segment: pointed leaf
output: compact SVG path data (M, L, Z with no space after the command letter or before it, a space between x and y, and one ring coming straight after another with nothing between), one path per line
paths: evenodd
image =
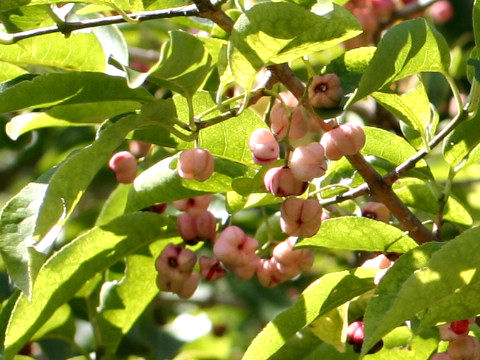
M428 283L426 278L420 278L418 275L423 272L432 257L438 252L442 251L443 246L450 245L436 242L431 242L418 247L400 257L382 279L376 290L376 295L368 303L364 318L366 335L361 353L365 353L385 335L393 329L401 325L406 320L411 319L420 311L434 303L431 299L437 299L440 294L433 292L426 297L424 291L428 288L432 288L433 283L437 284L439 279L438 274L430 279L432 283ZM408 292L408 301L405 296Z
M263 360L268 359L278 351L295 333L311 323L319 316L321 316L351 299L368 291L374 287L373 280L373 274L371 269L358 269L354 272L344 271L336 273L331 273L326 275L312 283L302 294L292 307L284 311L268 324L257 336L252 342L241 360Z
M104 270L125 256L160 238L169 238L175 236L175 228L167 217L152 213L136 213L121 217L109 223L93 229L77 238L52 256L44 265L39 273L33 289L31 302L26 295L20 296L8 324L5 339L5 359L10 360L42 325L47 321L57 308L72 298L85 282L91 278L97 273Z
M361 251L371 251L394 252L403 253L417 247L417 243L403 231L391 225L371 219L363 217L344 216L323 221L319 231L314 237L302 239L296 248L311 247L322 247Z
M322 50L332 47L361 33L361 29L357 21L347 10L342 7L335 5L334 10L323 16L318 16L296 4L284 2L265 2L258 4L240 16L236 22L230 37L229 50L229 60L232 72L238 84L246 89L250 89L256 74L264 65L277 64L285 62Z
M447 73L450 61L449 48L444 38L422 18L405 21L391 28L382 38L372 59L361 80L357 91L347 105L350 105L372 93L384 88L395 81L421 72L436 72Z
M147 306L158 293L158 290L155 284L157 273L155 266L155 260L167 244L167 241L159 241L150 245L147 250L129 256L126 261L126 268L125 277L119 282L109 289L108 295L102 298L97 319L99 328L102 338L102 343L105 347L108 353L114 353L123 336L128 332L138 318L143 312ZM172 242L171 238L168 243Z
M57 105L94 103L95 102L128 101L145 102L155 99L144 88L135 90L128 88L125 79L100 73L90 72L72 72L68 73L57 73L41 75L29 80L19 82L0 90L0 113L8 112L17 110L47 107ZM30 95L35 93L35 97Z
M404 178L397 181L393 186L395 192L405 205L436 215L439 211L438 196L435 195L434 189L432 186L421 180L412 178ZM472 225L473 220L467 210L456 198L451 195L448 199L444 210L443 219L449 221L468 226ZM437 189L437 193L440 193L441 189Z
M43 262L64 221L75 207L89 184L100 168L104 167L114 151L121 143L129 132L143 123L138 116L129 116L120 119L104 127L95 142L72 155L45 176L40 177L37 181L29 184L6 204L0 218L0 251L8 271L15 283L24 293L29 294L36 274Z
M26 66L28 65L59 69L70 71L74 70L81 71L93 71L104 72L106 65L103 49L94 34L73 34L66 40L62 34L51 34L24 39L15 44L7 45L0 45L0 60L18 66Z

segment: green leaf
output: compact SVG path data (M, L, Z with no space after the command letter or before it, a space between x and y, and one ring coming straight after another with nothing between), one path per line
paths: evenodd
M16 110L49 107L61 104L63 105L84 104L99 102L125 101L146 102L155 99L144 88L133 90L127 87L125 79L100 73L90 72L71 72L69 73L57 73L41 75L29 80L16 83L1 90L0 95L0 113L10 112Z
M73 321L72 311L68 304L63 304L57 309L55 311L44 325L33 335L32 340L38 340L47 335L53 332L57 332L62 331L62 335L73 339L73 335L75 334L75 325Z
M19 76L27 73L27 71L22 68L15 65L13 65L9 63L0 61L0 83L17 77Z
M169 40L163 44L159 62L152 67L147 73L140 73L123 67L129 75L129 85L134 88L141 86L147 78L158 85L164 87L181 94L186 97L191 98L204 82L206 77L212 68L212 58L210 54L206 49L202 41L192 35L182 31L171 31Z
M83 34L73 34L66 40L62 34L50 34L24 39L15 44L7 45L0 45L0 61L7 62L14 65L23 67L26 66L45 67L70 71L74 70L81 71L93 71L104 72L106 64L104 54L102 48L95 35L82 33Z
M127 197L131 187L131 184L120 184L116 188L110 195L104 204L96 221L95 225L97 226L102 225L109 222L118 217L124 214L127 201Z
M253 165L251 152L247 146L250 135L254 130L265 125L261 118L252 110L246 109L238 116L201 130L198 139L198 146L209 150L213 155L244 164ZM142 111L143 115L148 119L168 122L174 117L187 124L189 118L187 100L182 96L177 95L173 97L173 102L166 103L167 100L146 105ZM184 141L166 132L162 127L150 127L136 131L133 138L182 150L192 148L193 142ZM198 115L216 106L213 95L207 92L199 91L194 95L193 100L194 113ZM220 110L216 110L201 120L207 121L221 114Z
M48 252L51 245L56 238L65 220L73 210L89 184L100 168L104 167L114 151L121 143L129 132L143 123L138 116L127 116L105 126L98 136L97 140L90 145L72 155L50 172L36 181L29 184L7 203L2 212L0 219L0 251L10 276L18 287L26 294L30 294L34 279Z
M402 202L406 205L410 207L424 211L431 214L436 215L439 211L438 196L435 195L435 190L439 195L441 188L436 189L430 185L418 179L410 178L404 178L399 180L393 185L393 189ZM444 210L443 219L448 221L467 226L471 226L473 222L472 218L465 207L454 197L451 195L448 199Z
M258 4L240 16L234 25L229 44L229 62L236 81L246 89L250 89L257 72L266 65L283 63L312 53L332 47L361 33L361 27L353 16L347 10L335 4L334 10L323 16L318 16L296 4L284 2L265 2Z
M480 116L477 112L476 116L461 123L445 138L443 145L443 152L445 160L453 167L461 166L463 161L468 155L480 142L480 132L479 128Z
M118 218L107 224L95 228L74 240L52 256L44 265L39 273L33 289L31 302L26 295L20 296L8 324L5 339L5 359L10 360L42 325L47 321L57 308L71 299L84 283L97 273L106 269L117 261L160 238L169 238L175 236L175 228L167 217L152 213L135 213Z
M367 140L365 145L361 152L364 156L373 155L386 160L397 166L416 154L416 151L404 138L382 129L370 127L364 127ZM425 161L423 160L417 163L411 174L421 178L432 178L432 174ZM391 150L395 148L395 152Z
M105 293L100 295L102 300L100 305L97 319L102 339L102 345L104 345L107 353L114 353L123 336L127 333L144 310L158 292L158 290L155 284L157 273L155 269L155 260L167 244L167 241L159 241L152 244L145 250L127 257L125 277L119 282L110 285ZM104 283L104 288L102 292L107 289ZM173 238L168 241L173 243Z
M364 354L385 335L398 326L402 325L405 320L410 319L419 311L419 304L427 301L431 304L433 303L432 299L437 299L438 297L436 293L429 294L428 299L422 299L422 295L419 291L421 286L406 288L409 278L416 278L416 276L428 263L433 254L442 248L443 243L431 242L420 246L401 256L383 277L376 290L376 296L370 299L366 309L364 318L366 335L361 353ZM407 303L404 296L406 291L410 294ZM425 282L424 286L429 286Z
M340 352L345 352L346 348L346 344L348 321L348 304L344 304L336 308L324 315L319 317L309 325L312 332L323 341L335 347L336 350Z
M310 247L322 247L361 251L375 251L404 253L416 247L418 244L401 230L388 224L368 218L344 216L344 217L333 218L322 222L319 232L313 237L304 239L296 246L297 248Z
M418 132L419 132L425 143L436 131L437 123L435 122L436 117L432 114L432 109L425 87L421 81L415 88L406 94L399 95L395 93L383 92L377 92L373 93L373 97L383 106L400 120Z
M142 209L155 204L169 202L180 199L212 193L224 193L232 190L231 184L233 178L249 175L253 176L254 170L244 165L216 157L214 157L215 163L215 172L209 179L203 182L199 182L195 180L188 180L180 178L176 171L176 165L177 155L163 160L146 170L136 178L129 194L127 204L127 211L132 211Z
M474 0L473 9L473 28L476 45L477 49L480 44L480 4L478 0Z
M382 38L372 59L361 80L357 91L346 106L348 106L374 92L385 88L394 81L422 72L436 72L447 73L450 61L449 48L444 38L422 18L405 21L391 28Z
M374 288L373 279L373 275L370 269L358 269L354 272L346 271L328 274L312 283L302 294L292 307L286 310L280 314L265 327L252 342L241 360L261 360L268 359L278 351L295 333L313 322L317 317L325 314L349 300L366 292Z
M30 131L46 127L60 127L87 126L98 125L107 119L123 113L131 112L140 108L140 103L132 101L113 101L109 102L88 103L68 105L59 105L45 112L36 112L26 113L13 117L6 125L5 131L12 140L16 140L19 136Z

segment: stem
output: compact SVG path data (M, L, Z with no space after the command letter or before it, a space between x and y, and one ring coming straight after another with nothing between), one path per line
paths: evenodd
M187 96L189 97L186 97L188 109L189 121L190 130L193 132L196 132L197 130L197 126L195 122L194 113L193 101L191 96Z
M211 108L196 116L196 119L199 120L206 116L207 115L217 110L220 110L225 107L223 106L244 98L244 94L243 94L230 98Z
M449 197L451 193L451 189L452 183L456 173L453 167L450 167L448 177L445 186L444 190L441 195L438 201L439 205L439 210L434 223L433 233L437 238L441 238L441 228L443 220L444 211Z
M82 21L67 21L47 27L28 30L11 34L4 33L0 33L0 43L5 44L12 44L27 38L59 32L65 34L70 33L76 30L123 23L127 22L125 18L121 15L119 15L93 19L86 19ZM186 5L188 6L183 6L151 11L146 11L130 14L129 18L137 22L147 21L157 19L190 16L198 16L200 15L199 11L195 5Z

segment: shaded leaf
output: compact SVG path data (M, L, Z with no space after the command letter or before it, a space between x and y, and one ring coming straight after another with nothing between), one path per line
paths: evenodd
M33 289L31 302L25 294L19 297L9 321L5 337L5 359L10 360L45 322L50 318L57 308L73 297L83 284L97 273L104 270L123 257L160 238L169 238L175 235L176 230L168 218L152 213L136 213L121 217L109 223L93 229L74 240L52 256L42 268L39 273Z
M453 167L461 166L463 161L468 155L480 142L480 132L479 128L480 120L480 115L477 114L476 116L461 123L445 138L443 145L443 154L446 161Z
M252 342L242 358L244 360L261 360L268 359L278 351L295 333L311 323L319 316L321 316L351 299L368 291L374 287L373 282L373 275L370 269L358 269L354 272L344 271L336 273L331 273L326 275L312 283L302 294L292 307L284 311L269 323L265 327Z

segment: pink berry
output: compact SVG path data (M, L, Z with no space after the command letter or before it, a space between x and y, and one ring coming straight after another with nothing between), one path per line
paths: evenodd
M185 199L174 201L173 204L176 209L180 211L184 211L193 216L199 216L204 213L207 209L214 195L208 194L209 195L204 195Z
M186 150L181 153L178 161L177 170L179 176L185 179L193 179L202 182L208 179L213 174L214 168L214 160L210 152L204 149L200 148L196 148L192 149Z
M261 259L261 260L257 269L257 276L259 281L262 286L270 288L277 285L283 281L277 274L273 264L269 259Z
M328 159L337 160L346 155L351 155L355 154L361 150L365 144L366 140L365 134L361 126L353 123L345 123L323 134L320 143L325 148L325 155Z
M281 197L294 196L298 196L304 193L308 186L308 183L301 181L294 177L293 173L291 169L287 167L275 167L270 169L265 173L264 178L264 184L267 190L271 192L273 195Z
M480 356L480 344L477 338L469 336L462 336L450 342L447 352L452 360L478 360Z
M260 263L260 259L257 255L253 254L252 254L244 265L238 266L232 266L231 269L234 274L238 277L243 280L247 280L252 278L255 274L258 267L259 261Z
M200 272L203 278L208 281L214 281L225 276L227 272L218 259L211 258L209 257L203 256L199 259Z
M295 265L300 271L304 271L310 269L314 261L314 257L312 251L308 249L300 249L294 250L294 248L296 241L295 237L290 237L276 245L272 252L272 257L279 263L286 266Z
M131 153L138 157L142 157L146 155L148 152L152 144L136 140L132 140L129 145L129 149Z
M201 278L199 274L195 272L192 272L186 281L185 280L177 293L180 298L185 299L190 298L194 293L198 286L200 282Z
M349 343L360 344L362 344L365 338L364 325L363 321L355 321L348 326L347 331L347 335Z
M286 91L284 92L280 92L279 94L286 106L290 107L291 108L298 106L298 100L290 91Z
M308 237L314 236L318 231L321 224L322 208L318 200L310 199L305 200L291 197L285 200L281 207L281 213L280 224L282 231L291 236Z
M378 29L379 25L378 21L377 16L374 11L370 8L356 8L350 11L357 19L360 23L365 33L365 35L370 36Z
M395 5L393 1L391 0L371 0L372 6L375 11L376 15L384 20L387 20L391 15L395 9Z
M390 221L390 211L384 204L376 202L368 202L363 205L362 210L362 216L365 217L387 223Z
M191 245L195 244L199 241L210 241L214 239L216 231L216 220L212 213L206 211L197 217L194 217L187 213L183 213L177 217L177 227L180 235L187 244Z
M298 180L305 181L310 181L315 178L323 176L327 168L327 165L325 159L323 146L316 142L314 142L304 146L298 146L292 153L290 161L290 167L294 175Z
M451 4L448 0L440 0L431 5L428 11L434 20L436 22L442 24L447 22L453 17L454 13L454 12L453 8Z
M280 139L284 138L287 134L289 117L287 110L282 103L276 103L272 108L270 115L270 123L271 130L274 135ZM308 123L307 119L304 114L303 108L300 106L291 109L291 124L289 132L289 139L298 139L303 137L307 134L308 130Z
M392 266L393 262L388 259L385 255L381 254L371 259L366 260L360 267L364 268L387 269Z
M189 274L193 269L196 262L196 257L195 253L178 245L168 244L156 260L155 264L156 268L159 273L169 273L173 271L176 271Z
M118 182L123 183L132 183L136 177L137 171L137 163L136 159L134 155L127 151L118 152L111 157L109 161L109 168L113 171Z
M229 226L223 230L215 241L213 249L216 258L223 262L227 267L241 267L245 266L249 267L258 257L255 253L255 250L258 246L258 241L245 234L243 230L236 226Z
M322 108L330 108L337 107L340 103L343 96L343 91L341 85L340 80L337 75L332 73L333 74L326 74L322 76L316 74L312 79L310 86L308 88L308 93L310 104L315 107Z
M167 208L168 204L166 203L161 203L153 205L150 207L151 211L155 212L159 214L162 214Z
M264 128L260 128L253 131L250 137L249 143L249 147L252 152L254 163L261 165L267 165L272 163L276 161L278 157L280 150L279 145L274 136L270 132L270 131Z

